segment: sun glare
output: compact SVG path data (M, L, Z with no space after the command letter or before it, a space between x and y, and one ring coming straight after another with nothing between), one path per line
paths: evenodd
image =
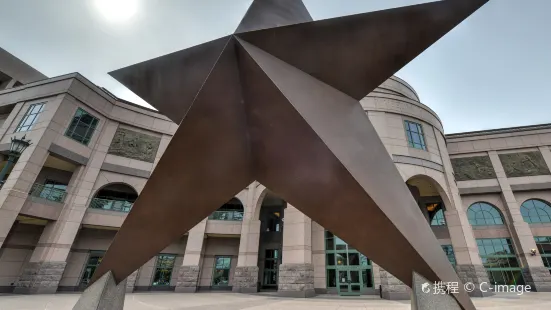
M124 22L128 20L133 17L136 13L138 8L138 0L95 0L95 5L104 18L111 22Z

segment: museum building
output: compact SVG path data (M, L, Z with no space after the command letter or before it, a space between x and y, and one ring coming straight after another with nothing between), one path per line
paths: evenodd
M170 141L178 126L156 111L122 100L76 73L49 78L0 48L0 177L0 293L49 293L84 290L101 259ZM415 90L400 78L392 77L360 101L445 253L463 281L498 284L530 284L536 291L551 291L551 124L498 129L445 135L442 123L434 111L422 104ZM385 270L255 181L133 273L127 280L127 292L158 291L193 292L211 290L225 290L245 293L271 291L283 296L309 297L320 293L345 295L376 294L389 299L409 299L408 288ZM474 297L489 294L476 289Z

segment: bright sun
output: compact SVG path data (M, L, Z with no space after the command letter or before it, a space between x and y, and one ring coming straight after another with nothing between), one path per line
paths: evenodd
M124 22L128 20L136 14L138 7L138 0L95 0L95 5L100 12L108 21L113 22Z

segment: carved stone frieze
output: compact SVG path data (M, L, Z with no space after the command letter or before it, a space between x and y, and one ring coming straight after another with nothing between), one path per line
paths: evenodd
M474 157L452 158L451 161L455 175L456 181L477 180L484 179L488 179L497 178L489 156L476 156Z
M543 157L539 151L534 151L532 152L513 153L503 154L499 154L499 157L504 169L505 173L507 177L519 177L526 176L547 175L551 174L549 170Z
M156 137L146 134L119 127L116 132L108 151L108 154L110 154L153 163L160 144L160 137Z

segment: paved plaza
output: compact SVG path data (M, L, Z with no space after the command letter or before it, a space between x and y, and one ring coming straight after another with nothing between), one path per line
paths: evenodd
M220 293L177 294L171 293L135 293L126 295L125 309L140 310L209 310L213 309L234 310L246 309L255 310L265 309L276 310L300 310L304 309L335 310L375 309L382 310L393 310L410 309L409 301L392 301L379 299L378 296L344 297L321 295L314 298L304 299L279 298L274 296ZM57 294L53 295L8 295L0 296L0 310L28 310L32 309L51 310L71 310L80 295L76 294ZM474 298L474 302L478 309L504 309L513 310L528 309L532 310L541 309L551 309L551 293L531 293L521 296L502 294L487 298Z

